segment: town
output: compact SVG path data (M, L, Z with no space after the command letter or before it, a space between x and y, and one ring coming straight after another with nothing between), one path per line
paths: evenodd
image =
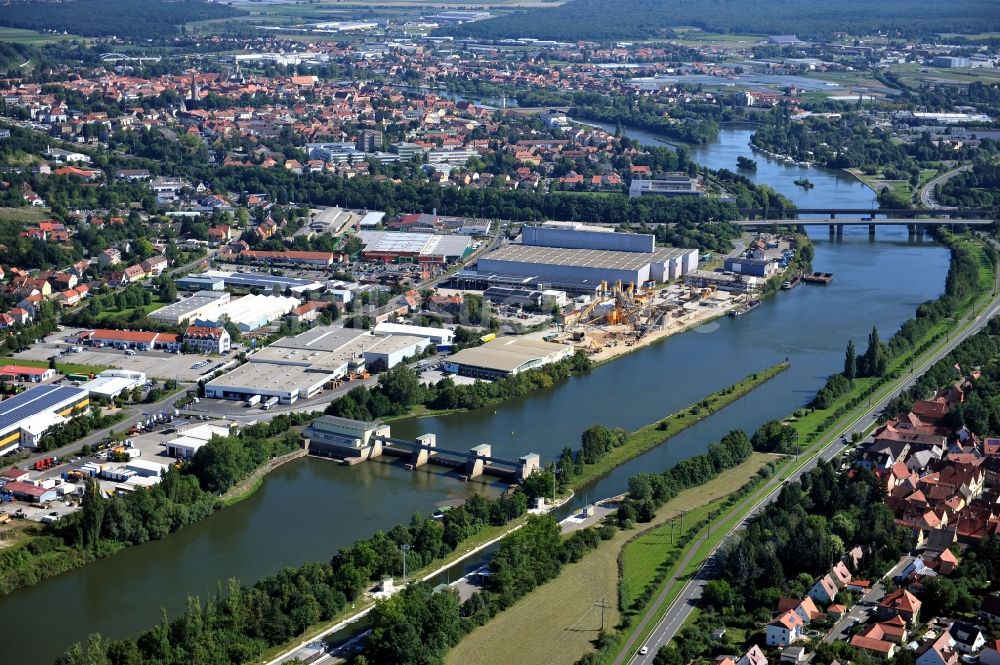
M998 157L1000 153L1000 23L982 0L956 0L952 8L795 0L793 7L646 7L634 0L613 11L596 0L459 5L149 0L139 11L126 0L19 1L0 7L0 545L0 601L10 662L470 664L521 663L698 665L1000 664L1000 494ZM49 607L52 639L39 642L29 607Z

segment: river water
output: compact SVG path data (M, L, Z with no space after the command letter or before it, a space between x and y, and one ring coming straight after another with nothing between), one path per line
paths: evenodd
M829 374L839 370L848 337L861 347L873 324L886 339L921 303L941 292L948 264L948 252L933 243L909 240L904 229L880 229L876 242L869 241L866 229L847 229L842 238L830 239L824 229L814 232L816 269L836 273L833 283L825 287L805 285L765 301L757 310L738 319L724 318L637 351L553 389L476 412L394 422L393 435L408 436L435 431L442 446L461 449L485 442L493 443L495 453L509 458L532 450L551 460L564 445L578 446L580 433L595 422L634 430L754 371L788 358L792 368L734 404L604 477L582 492L578 502L623 492L628 477L639 470L656 471L701 451L732 427L752 431L767 419L785 415L810 399ZM324 460L301 459L274 471L255 495L161 541L132 548L112 557L0 598L0 662L12 665L45 663L92 632L121 638L157 623L164 607L171 616L181 611L188 595L210 595L221 581L234 576L247 582L306 561L328 559L338 548L404 520L414 511L427 512L472 493L495 490L477 483L464 484L441 473L410 473L395 465L378 463L345 468ZM840 173L786 166L757 155L758 171L753 176L804 206L859 206L871 204L870 190ZM735 168L736 155L751 156L748 129L724 129L717 143L694 150L695 160L714 168ZM806 172L816 188L806 193L791 183Z

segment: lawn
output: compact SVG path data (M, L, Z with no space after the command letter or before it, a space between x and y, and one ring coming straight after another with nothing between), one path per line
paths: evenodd
M82 374L97 373L109 368L106 366L99 366L70 363L56 362L56 370L64 375L73 374ZM13 364L31 367L45 368L49 366L48 361L38 360L32 360L5 356L0 358L0 364Z
M613 537L575 563L565 566L559 576L530 594L461 641L446 657L446 665L505 665L511 662L510 648L512 636L516 636L518 652L517 662L570 665L591 651L601 626L601 601L606 602L605 625L610 630L618 621L617 599L618 557L623 548L634 550L633 562L648 561L642 567L656 566L655 560L660 557L656 545L644 540L645 534L628 544L636 535L636 530L617 531ZM662 525L683 512L693 516L698 511L709 512L708 504L742 487L764 464L776 456L756 453L749 460L699 487L684 491L663 507L650 525L640 525L651 533L662 531ZM694 517L688 524L694 524L699 517Z
M27 206L25 207L0 207L0 219L24 223L28 223L37 222L47 218L50 213L48 208L43 208ZM0 28L0 35L6 29Z

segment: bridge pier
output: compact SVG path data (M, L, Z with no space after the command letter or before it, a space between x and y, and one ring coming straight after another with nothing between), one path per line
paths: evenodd
M869 238L874 239L876 234L876 226L873 224L869 224L868 227Z
M469 480L482 476L485 466L485 458L491 457L491 444L480 444L470 449L466 464L466 475Z
M426 464L431 456L437 454L425 448L419 447L415 449L412 460L413 468L418 468ZM436 435L432 433L428 433L417 437L416 441L423 446L436 447Z
M831 223L828 227L829 235L831 238L834 237L835 233L835 225Z
M844 225L842 224L837 224L836 227L836 235L838 238L842 238L844 229Z

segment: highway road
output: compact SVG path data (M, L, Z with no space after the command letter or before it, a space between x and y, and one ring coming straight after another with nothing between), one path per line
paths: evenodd
M849 425L829 435L826 443L804 464L784 481L776 477L769 482L770 491L751 506L752 498L746 499L717 520L724 523L731 517L749 509L745 518L735 525L711 552L690 581L688 581L644 642L639 643L639 638L646 633L646 626L666 600L667 594L679 580L671 579L654 601L653 606L630 639L626 643L614 664L645 665L651 664L658 650L672 639L682 627L694 609L705 585L716 575L720 564L718 554L726 541L745 527L750 519L779 495L783 483L795 480L815 466L819 458L826 460L834 458L846 448L845 440L849 440L854 433L864 433L876 423L879 414L891 400L912 386L921 375L963 341L983 328L1000 310L1000 299L994 299L987 308L977 315L970 326L953 337L935 353L921 362L909 375L900 379L896 385L884 398L873 404ZM688 566L699 543L703 542L707 536L703 536L690 547L684 560L678 565L677 570L682 571ZM645 645L649 652L645 655L639 655L638 650Z
M936 187L945 183L957 174L970 170L972 166L966 165L952 170L938 176L927 183L920 191L920 199L923 206L932 209L955 209L952 207L948 207L942 206L934 200L934 192Z

